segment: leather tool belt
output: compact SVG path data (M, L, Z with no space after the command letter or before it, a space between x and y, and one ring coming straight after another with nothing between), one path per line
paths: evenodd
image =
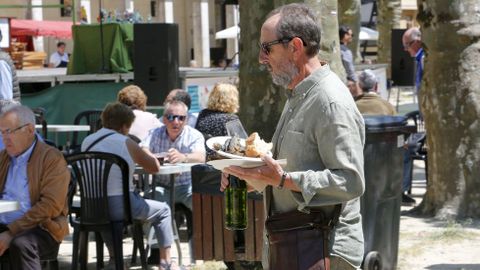
M266 229L268 234L269 246L269 269L282 270L280 269L297 270L330 270L329 249L329 234L337 222L341 209L341 204L335 206L334 214L328 218L323 211L316 209L311 209L309 214L298 211L297 210L269 216L266 221Z

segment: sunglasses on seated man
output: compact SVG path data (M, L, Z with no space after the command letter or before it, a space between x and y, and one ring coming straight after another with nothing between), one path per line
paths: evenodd
M164 116L166 117L168 121L172 122L176 119L177 119L182 122L185 121L186 117L185 115L176 115L168 114Z

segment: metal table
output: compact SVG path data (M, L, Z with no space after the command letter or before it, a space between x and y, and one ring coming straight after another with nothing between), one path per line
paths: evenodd
M161 166L160 171L150 175L170 175L170 182L168 187L170 191L170 198L169 203L171 210L172 224L172 228L174 235L174 240L177 248L179 264L180 266L182 263L182 255L181 251L180 240L177 226L175 220L175 179L178 174L191 171L191 167L201 163L183 163L171 164L167 163ZM135 174L143 175L144 182L142 183L144 186L149 185L148 181L148 177L149 173L145 172L143 168L137 166L135 170ZM148 236L148 244L156 243L153 241L153 237L154 233L152 227ZM153 198L156 186L156 182L152 179L151 186L147 188L152 190L152 196Z

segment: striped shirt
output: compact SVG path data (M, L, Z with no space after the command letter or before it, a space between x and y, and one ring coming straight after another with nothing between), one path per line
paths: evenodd
M179 152L187 154L196 151L200 151L205 152L205 141L203 135L195 129L187 125L185 125L179 136L173 141L170 140L166 131L166 126L164 126L151 130L148 135L140 144L141 147L148 148L153 153L167 152L171 148L177 149ZM183 173L175 179L175 186L187 185L191 185L191 172ZM160 183L167 185L169 184L169 175L162 175L158 177Z

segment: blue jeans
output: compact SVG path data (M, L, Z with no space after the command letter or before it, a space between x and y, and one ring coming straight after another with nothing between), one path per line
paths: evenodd
M138 194L130 191L130 201L132 213L132 217L135 219L142 220L151 223L154 229L159 246L164 247L169 247L173 242L173 234L170 208L166 203L158 201L145 199ZM109 208L111 220L122 220L124 216L123 195L109 197ZM107 233L102 233L102 236L109 250L113 250L112 245L113 243L111 234Z
M192 186L190 185L181 185L179 186L175 186L175 203L181 203L183 204L191 210L192 210ZM170 202L170 191L168 188L160 187L157 186L155 192L155 197L154 195L155 200L161 201L169 204Z
M405 192L409 190L412 184L412 177L411 173L413 164L413 160L411 157L415 152L416 146L414 145L408 145L408 149L404 149L404 160L403 175L402 188L402 192Z

